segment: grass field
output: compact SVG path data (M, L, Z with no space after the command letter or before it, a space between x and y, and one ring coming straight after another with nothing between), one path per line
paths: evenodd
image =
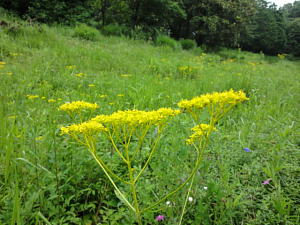
M107 114L117 111L130 109L153 110L163 107L178 108L177 103L183 99L188 99L202 94L232 89L244 91L251 100L239 105L217 124L218 131L213 134L203 162L196 176L182 224L300 224L300 141L299 136L300 62L235 50L222 50L216 53L205 53L199 49L190 51L176 50L166 47L156 47L147 42L130 40L123 37L104 37L99 34L96 41L87 41L74 37L72 27L50 27L16 23L11 29L0 27L0 128L0 224L134 224L135 218L124 203L117 198L113 187L84 147L65 136L60 135L60 128L72 123L69 117L57 109L62 103L80 100L96 103L100 106L92 115ZM189 135L192 122L188 115L183 113L171 121L167 127L146 173L137 187L141 206L145 207L159 198L185 179L193 162L194 149L185 142ZM144 224L178 224L187 187L154 210L143 215ZM100 141L98 151L110 155L111 150L104 141ZM110 157L112 166L122 172L122 167ZM154 220L160 214L166 218L160 222Z

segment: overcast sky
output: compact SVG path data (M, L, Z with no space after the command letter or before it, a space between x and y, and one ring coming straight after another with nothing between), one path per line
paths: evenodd
M283 6L283 5L288 3L292 3L296 0L268 0L269 2L273 2L279 7Z

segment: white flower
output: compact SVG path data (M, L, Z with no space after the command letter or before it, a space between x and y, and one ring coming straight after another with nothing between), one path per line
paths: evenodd
M188 197L188 201L191 202L193 202L193 198L192 197Z
M209 188L205 186L204 185L203 189L206 190Z
M167 206L170 206L171 204L170 200L169 202L168 200L166 203Z

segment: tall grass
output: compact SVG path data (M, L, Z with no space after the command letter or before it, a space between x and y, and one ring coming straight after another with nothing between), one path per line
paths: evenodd
M200 54L151 45L143 41L135 41L118 37L104 37L100 35L97 41L86 41L72 37L73 29L66 27L50 27L24 24L20 22L11 22L15 28L13 32L7 27L0 27L0 61L7 62L0 71L0 116L0 134L1 138L0 165L0 224L133 224L134 216L124 216L126 208L118 198L114 197L113 189L86 152L75 143L69 144L59 133L59 128L67 123L68 117L56 109L64 102L79 100L97 102L100 106L98 113L108 114L117 110L132 109L150 110L160 107L177 107L177 102L205 93L232 89L245 91L251 100L228 115L228 119L220 122L217 133L212 136L210 148L206 155L206 161L200 169L201 176L194 180L195 190L191 194L193 201L189 202L183 224L299 224L299 112L299 63L242 51L228 50L212 54ZM166 132L173 135L167 135L163 138L147 173L139 185L144 191L140 195L150 203L170 190L184 179L190 168L185 164L191 157L192 149L184 143L189 134L187 121L178 119L171 124ZM164 224L177 224L179 220L184 195L178 194L156 211L147 213L144 219L149 224L154 224L156 215L165 215ZM187 65L193 69L186 77L179 68ZM104 141L101 145L109 154L110 150ZM27 95L39 95L33 100ZM12 21L11 16L2 20ZM270 178L269 184L261 183ZM249 148L251 152L245 152L243 148ZM75 64L73 69L65 68Z

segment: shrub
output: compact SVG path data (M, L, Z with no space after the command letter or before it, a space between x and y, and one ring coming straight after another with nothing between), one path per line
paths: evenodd
M98 39L97 38L99 34L98 30L92 27L90 27L84 24L80 24L80 25L75 27L73 36L76 37L83 39L88 40L94 41Z
M194 49L197 45L197 44L194 40L188 39L180 39L180 41L179 41L183 49L186 50Z
M161 35L157 37L155 43L158 46L168 46L174 49L177 49L181 47L176 40L173 39L168 36L165 35Z
M103 27L101 31L103 35L110 36L120 36L124 35L128 32L128 28L122 25L114 24L110 24L108 25Z

